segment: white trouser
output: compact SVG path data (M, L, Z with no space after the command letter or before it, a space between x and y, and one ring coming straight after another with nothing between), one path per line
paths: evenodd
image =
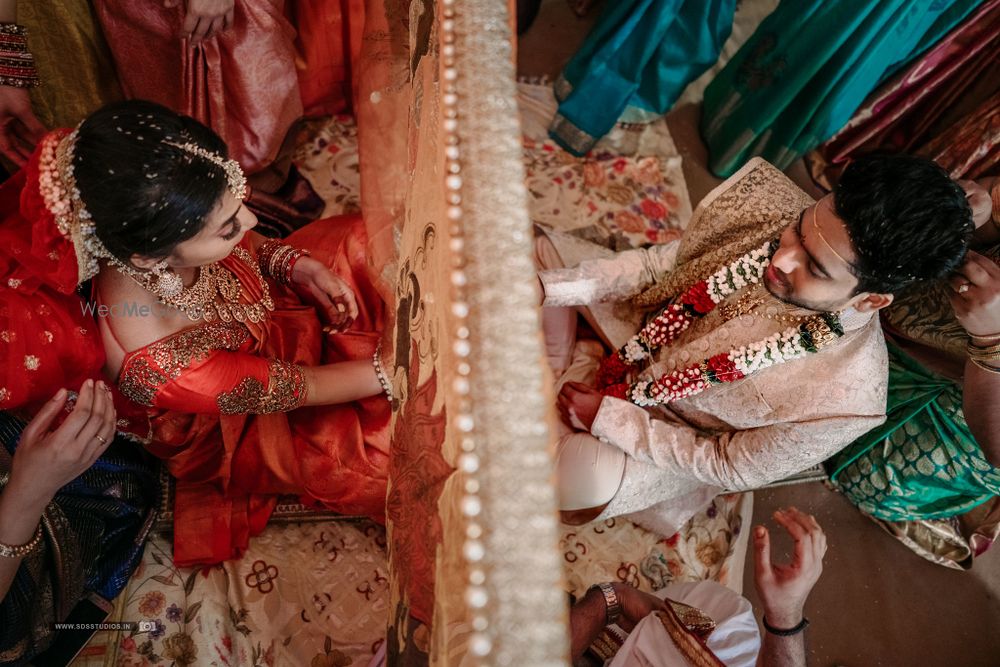
M556 456L557 482L560 510L569 511L602 506L611 500L619 489L625 469L626 454L618 448L560 422ZM592 340L577 341L576 330L579 312L575 307L544 307L542 317L546 355L556 381L556 393L566 383L572 381L593 385L603 351L601 344ZM562 263L555 248L545 236L538 236L535 243L536 263L539 269L561 268Z

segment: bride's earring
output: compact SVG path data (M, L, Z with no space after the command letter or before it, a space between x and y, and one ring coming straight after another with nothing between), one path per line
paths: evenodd
M166 297L172 297L180 294L183 290L183 282L180 276L169 269L166 260L162 260L152 267L151 272L155 280L154 287L156 293Z

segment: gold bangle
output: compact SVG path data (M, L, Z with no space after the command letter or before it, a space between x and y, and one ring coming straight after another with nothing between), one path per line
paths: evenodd
M986 371L990 373L996 374L1000 374L1000 367L995 367L988 364L981 360L974 358L970 357L970 361L977 366Z
M1000 344L1000 333L997 333L983 336L971 334L968 335L972 343L978 347Z
M22 558L30 554L37 548L41 541L43 536L41 523L39 523L34 535L28 542L20 545L12 545L0 542L0 557L5 558Z
M381 360L381 342L380 340L372 357L372 364L378 381L389 402L392 403L394 399L392 388L392 384L384 370Z
M968 356L973 359L984 360L995 360L1000 359L1000 351L987 353L981 352L977 352L969 351Z
M1000 353L1000 343L991 345L982 346L969 342L967 345L967 350L970 355L978 355Z

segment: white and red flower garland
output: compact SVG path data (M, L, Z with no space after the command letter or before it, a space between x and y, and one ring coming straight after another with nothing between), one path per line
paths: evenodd
M816 352L844 334L837 315L826 313L808 318L798 325L772 335L759 342L716 355L686 368L676 370L656 378L641 379L630 384L626 381L629 371L659 348L673 343L694 321L710 313L725 298L749 285L760 281L778 245L777 241L771 241L738 258L709 277L694 284L668 305L637 334L618 350L603 361L598 376L598 386L602 393L648 407L688 397L702 391L712 384L738 381L759 370Z

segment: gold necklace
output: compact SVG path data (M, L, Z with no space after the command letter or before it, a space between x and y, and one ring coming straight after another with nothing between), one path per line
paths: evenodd
M110 262L120 272L128 276L144 289L155 295L161 304L181 310L191 321L202 320L212 322L218 319L224 322L236 321L257 323L265 319L267 312L274 309L268 286L257 265L243 248L236 247L233 253L251 268L259 280L263 296L259 301L252 303L240 303L242 286L237 276L217 262L199 268L198 278L192 286L183 288L175 294L167 293L162 286L162 281L152 273L139 271L133 267L114 260Z
M796 316L783 313L770 313L765 310L753 312L765 302L767 296L760 294L762 285L758 284L745 290L735 304L721 304L720 312L725 322L751 313L755 316L761 316L776 321L792 324L799 324L810 316Z

